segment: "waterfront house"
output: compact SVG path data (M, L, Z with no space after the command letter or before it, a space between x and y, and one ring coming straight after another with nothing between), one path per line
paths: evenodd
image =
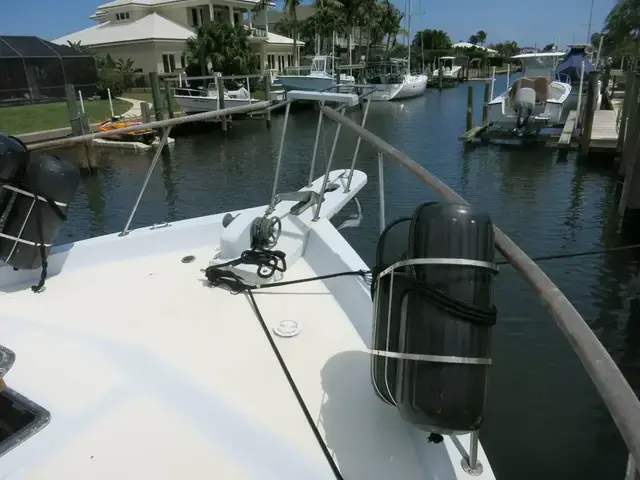
M156 71L160 73L170 73L182 71L185 66L185 40L194 35L196 27L215 22L244 25L251 33L250 41L264 69L281 70L293 65L293 39L253 26L251 12L260 0L207 0L158 0L116 0L100 6L90 18L99 23L91 27L53 40L55 44L65 45L69 42L79 43L98 55L110 55L114 58L130 58L136 67L145 73Z

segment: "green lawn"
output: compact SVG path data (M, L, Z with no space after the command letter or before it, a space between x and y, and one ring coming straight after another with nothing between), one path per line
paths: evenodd
M46 130L60 128L69 126L69 122L66 103L61 102L47 104L19 106L0 108L0 131L9 134L19 134ZM107 100L100 100L96 101L85 101L84 106L91 123L101 122L110 116L109 104ZM127 111L132 106L128 101L113 100L114 114L118 115Z

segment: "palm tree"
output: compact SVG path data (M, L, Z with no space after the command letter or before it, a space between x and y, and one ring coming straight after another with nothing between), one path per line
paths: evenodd
M291 20L292 29L293 47L293 58L294 66L299 66L298 53L297 43L298 37L298 28L297 13L296 9L300 4L300 0L285 0L284 7L284 12L288 15Z
M485 31L481 30L477 32L476 35L478 42L484 45L486 43L487 35Z
M81 46L81 41L74 42L70 41L68 41L68 45L73 49L79 52L88 53L89 51L87 47L82 45Z
M204 75L208 74L206 68L209 62L215 71L222 72L228 74L240 74L249 73L256 68L254 57L249 44L248 39L250 32L241 25L235 25L215 23L196 29L196 36L187 39L186 46L189 57L197 59L200 63Z
M343 4L336 0L316 0L314 6L316 10L313 16L313 21L315 24L315 32L319 35L321 42L321 51L326 39L333 38L334 33L340 35L347 33L347 25L345 16L343 10Z
M395 38L399 33L401 29L401 22L404 15L388 0L383 0L380 5L381 11L380 27L383 35L386 36L386 45L385 52L387 57L388 57L391 40L393 38L395 44Z
M186 40L186 51L189 57L193 60L195 60L200 64L202 76L206 76L208 73L207 59L209 51L213 50L213 45L210 37L209 37L207 29L203 26L197 28L195 37L191 37Z
M123 82L124 88L129 88L134 86L134 81L136 74L141 73L142 69L138 68L134 68L134 62L128 57L125 61L120 57L116 62L116 69L120 72Z

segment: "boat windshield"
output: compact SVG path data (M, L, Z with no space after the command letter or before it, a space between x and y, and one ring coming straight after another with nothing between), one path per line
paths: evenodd
M376 77L392 75L403 75L407 73L408 67L408 62L404 59L392 59L388 61L378 62L370 62L367 66L367 77Z
M311 71L312 73L316 73L327 72L329 73L333 71L333 59L330 57L321 56L317 56L312 60Z
M559 61L564 54L558 55L534 55L523 57L516 56L515 58L520 60L522 64L522 75L529 77L545 77L553 79L555 75L555 71Z
M455 57L441 57L442 63L445 68L452 68L455 64Z

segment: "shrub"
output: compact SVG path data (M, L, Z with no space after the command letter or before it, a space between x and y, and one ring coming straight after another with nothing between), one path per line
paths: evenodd
M125 85L122 74L117 68L107 67L103 67L98 70L98 80L97 84L98 90L98 94L105 100L108 96L107 89L110 89L112 98L119 96L123 93Z

